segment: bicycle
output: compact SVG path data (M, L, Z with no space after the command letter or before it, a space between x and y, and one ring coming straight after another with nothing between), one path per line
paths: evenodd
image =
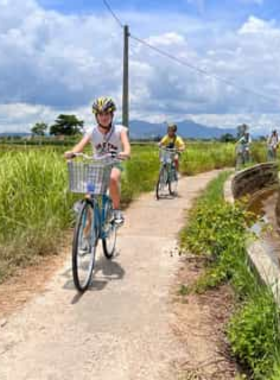
M102 240L103 253L107 259L112 259L115 251L117 232L117 227L114 221L113 208L112 201L107 192L109 185L111 171L116 162L120 162L120 159L115 159L108 155L103 158L93 161L93 157L88 156L82 153L75 153L72 157L82 157L85 161L80 162L68 161L69 181L69 190L74 193L86 194L80 203L73 235L72 250L72 273L75 286L79 292L83 292L89 287L94 269L96 257L96 251L99 239ZM93 162L84 162L89 159Z
M269 145L267 149L267 160L270 161L276 161L277 157L277 154L278 144L274 145Z
M250 161L250 155L249 148L245 146L237 146L236 149L236 153L235 168L236 170L240 170L242 166L243 166L249 163Z
M170 195L175 195L177 190L178 182L178 175L175 164L174 159L178 152L174 149L164 148L160 148L160 160L161 164L157 183L156 188L156 197L158 201L168 190Z

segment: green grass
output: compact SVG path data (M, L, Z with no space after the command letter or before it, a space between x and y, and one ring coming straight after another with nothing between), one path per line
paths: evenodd
M235 158L234 153L234 144L219 143L215 142L206 142L202 143L192 143L186 144L187 148L185 152L181 155L181 170L184 174L191 175L197 174L201 172L226 167L234 167Z
M181 248L206 257L208 263L203 274L192 287L192 291L201 293L229 282L235 291L236 299L236 311L232 317L227 328L227 334L233 353L246 370L249 375L244 377L250 379L262 379L269 380L276 379L276 373L279 374L280 350L279 310L275 303L271 291L260 283L254 272L248 264L246 249L246 243L248 238L247 225L253 222L254 218L252 214L247 213L240 205L230 205L223 201L223 185L228 173L223 173L220 177L212 182L191 212L188 226L181 232Z
M16 267L28 265L38 261L40 256L58 252L58 243L65 229L69 228L73 222L72 205L76 198L67 192L67 172L63 152L70 148L58 145L53 146L37 145L10 145L0 144L0 282L9 276ZM150 144L132 146L132 159L126 163L122 181L122 204L127 205L142 192L154 190L157 179L159 168L158 144ZM180 167L182 172L188 174L194 174L215 168L233 165L233 158L234 146L230 144L224 144L213 142L187 142L187 150L182 154ZM261 149L258 145L257 150Z
M53 152L28 151L24 152L8 153L0 158L0 282L10 275L15 267L24 266L37 261L39 256L57 252L57 245L61 231L71 224L71 211L72 196L66 191L67 175L63 158L59 155Z
M41 256L59 253L59 243L64 234L63 232L73 224L74 215L72 211L72 206L77 197L67 191L68 179L66 163L63 157L64 148L58 147L40 147L35 148L31 146L23 149L17 148L2 150L0 154L0 283L10 276L16 268L30 265L39 261ZM144 149L140 147L132 160L126 162L122 185L122 203L126 205L141 192L152 190L155 184L158 168L158 162L157 153L153 147Z

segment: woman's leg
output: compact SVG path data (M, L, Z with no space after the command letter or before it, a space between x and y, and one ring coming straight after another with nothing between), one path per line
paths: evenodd
M114 211L114 218L115 224L120 225L124 224L124 218L121 211L120 210L120 187L121 171L117 168L113 168L111 173L110 186L110 195L112 199Z
M120 208L120 187L121 171L117 168L113 168L111 172L110 185L109 187L110 191L110 195L112 199L114 209L117 210Z

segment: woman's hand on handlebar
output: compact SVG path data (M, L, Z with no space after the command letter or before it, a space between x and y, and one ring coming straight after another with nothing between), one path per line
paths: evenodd
M124 152L121 152L117 154L117 158L121 160L125 160L130 158L130 155Z
M64 158L67 159L71 159L75 157L77 155L75 153L71 151L68 151L64 153Z

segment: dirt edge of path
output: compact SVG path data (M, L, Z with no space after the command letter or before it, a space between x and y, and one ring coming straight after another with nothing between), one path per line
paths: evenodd
M71 232L67 231L65 234L65 238L59 249L60 253L41 257L36 264L23 268L17 269L13 276L0 285L0 327L3 327L6 323L9 316L15 312L19 311L23 306L35 296L45 291L47 284L53 276L55 272L61 268L65 262L66 259L69 254L69 242L71 238Z
M182 255L178 275L171 291L172 307L176 317L172 327L174 333L186 348L186 356L184 362L174 363L179 374L179 380L234 380L239 372L237 363L231 354L229 344L226 338L225 330L230 317L234 309L234 295L232 290L229 285L224 285L216 289L207 291L203 294L194 294L196 293L185 294L179 289L190 287L205 270L205 261L200 257L188 253Z

